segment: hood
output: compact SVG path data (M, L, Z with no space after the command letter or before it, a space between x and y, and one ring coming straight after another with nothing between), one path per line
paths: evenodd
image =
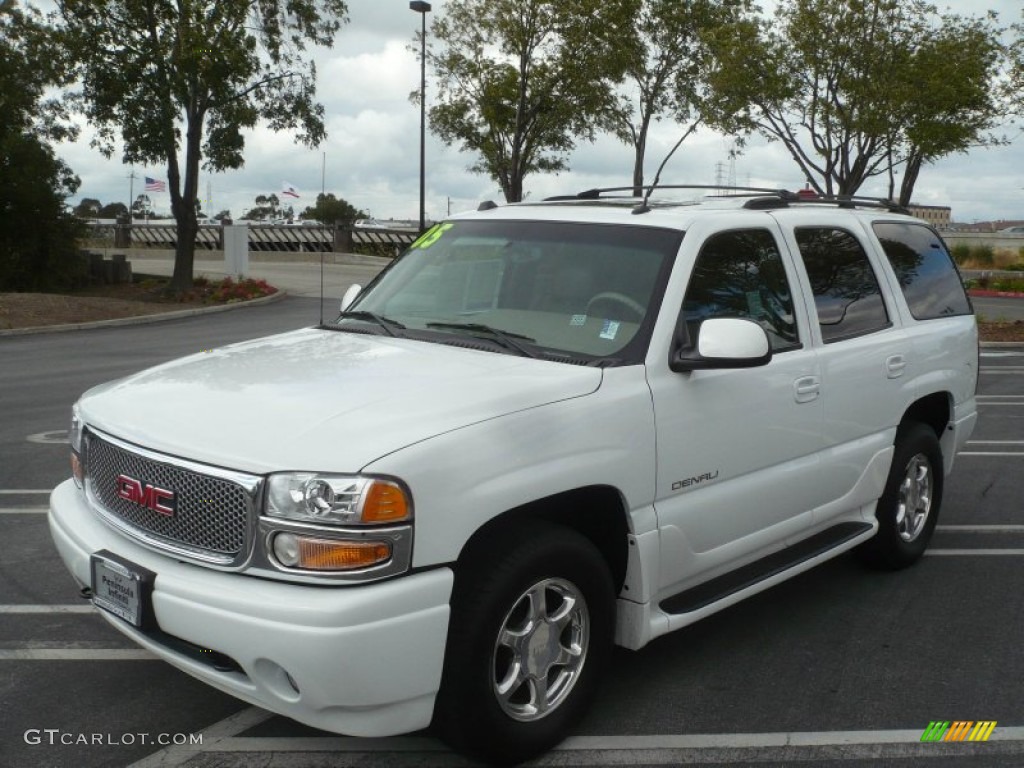
M593 392L601 385L601 370L415 340L307 329L194 354L93 389L81 397L80 406L85 423L122 439L167 454L253 473L290 470L355 472L376 459L411 444L480 421Z

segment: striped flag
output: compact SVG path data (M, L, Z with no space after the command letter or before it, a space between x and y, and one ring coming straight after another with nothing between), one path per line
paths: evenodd
M145 191L156 192L166 192L166 185L164 181L151 178L147 176L145 179Z
M282 182L282 196L296 198L297 200L300 196L296 187L288 182Z

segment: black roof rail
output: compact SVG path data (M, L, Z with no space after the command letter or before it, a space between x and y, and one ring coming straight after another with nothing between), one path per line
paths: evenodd
M910 214L908 208L891 199L886 198L851 195L809 195L805 196L798 195L790 201L802 203L819 203L832 204L842 208L854 208L858 207L881 208L893 213Z
M551 202L577 200L596 200L606 196L610 193L633 192L639 189L643 193L654 189L661 190L727 190L716 197L745 197L755 194L773 194L782 197L796 194L785 190L774 188L744 187L725 187L718 185L679 184L675 185L659 184L655 185L626 186L594 188L583 191L573 195L561 195L545 198L543 202ZM635 194L617 197L638 197Z
M561 195L545 198L543 202L558 202L609 199L636 199L635 190L640 190L643 196L654 190L714 190L718 193L708 196L722 199L735 198L749 198L743 207L750 209L768 209L787 206L792 203L831 204L841 208L872 207L881 208L893 213L909 214L909 209L890 199L851 195L803 195L786 189L754 187L724 187L719 185L678 184L666 185L648 185L593 188L571 195ZM624 192L631 193L626 195L616 194Z

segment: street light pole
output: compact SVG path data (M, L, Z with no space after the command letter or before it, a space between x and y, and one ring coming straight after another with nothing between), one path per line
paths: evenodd
M409 5L410 10L421 14L421 78L420 99L421 103L420 128L420 167L419 190L419 229L421 233L426 229L425 224L425 75L426 53L426 14L431 11L431 4L422 0L412 0Z

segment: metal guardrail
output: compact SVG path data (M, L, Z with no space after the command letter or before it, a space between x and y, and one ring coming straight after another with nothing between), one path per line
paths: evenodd
M348 229L339 227L278 225L248 225L248 245L250 252L345 252L355 246L373 246L403 250L417 238L418 232L414 230L381 227ZM119 247L174 249L177 243L177 226L172 224L152 224L117 227L101 224L90 224L92 237L116 238ZM196 250L222 250L223 245L221 225L199 225L196 239Z

